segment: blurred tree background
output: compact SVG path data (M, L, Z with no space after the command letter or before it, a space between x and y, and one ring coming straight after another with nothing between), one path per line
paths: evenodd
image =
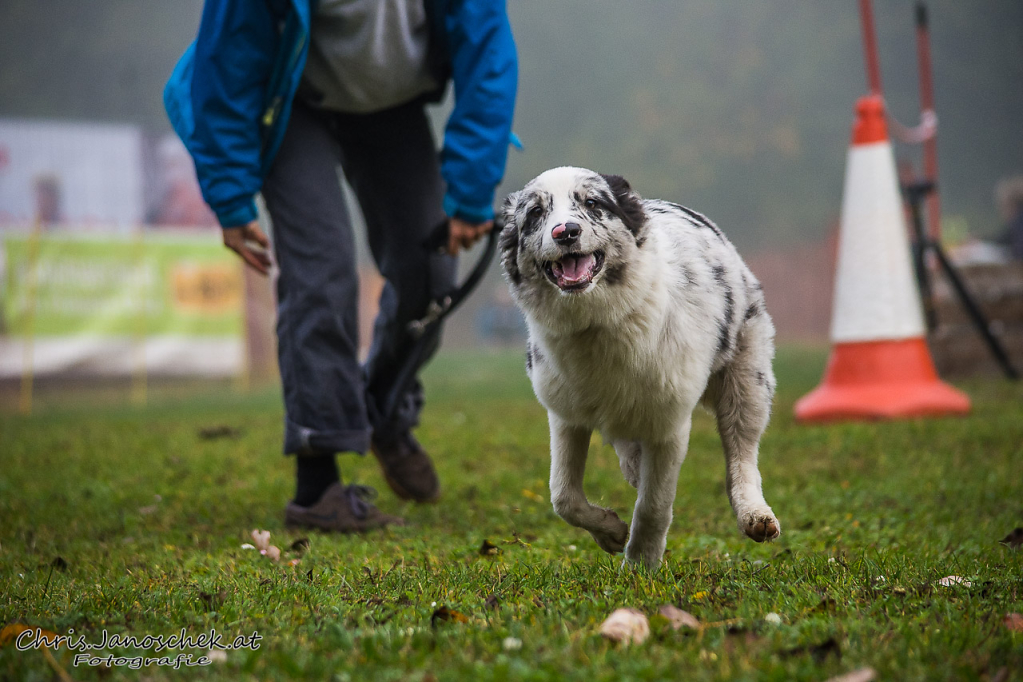
M526 144L525 153L512 153L504 189L515 189L548 166L572 164L625 175L643 195L679 200L714 217L742 249L774 246L824 237L837 220L853 101L866 90L856 3L729 0L553 0L508 0L522 64L516 130ZM182 50L196 34L202 0L4 0L0 5L0 116L133 122L158 131L168 129L161 105L162 85ZM933 0L930 5L944 213L977 235L988 236L1000 230L991 192L997 179L1023 170L1023 3L1018 0ZM917 71L912 1L875 1L885 91L894 115L909 126L918 122ZM917 150L899 150L913 160Z

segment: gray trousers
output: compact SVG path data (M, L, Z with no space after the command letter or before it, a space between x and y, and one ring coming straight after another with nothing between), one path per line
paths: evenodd
M358 115L319 111L296 100L282 144L261 190L273 224L273 247L280 274L277 285L277 318L278 356L286 411L284 452L290 454L366 453L372 431L409 429L416 425L424 399L418 380L402 398L393 421L385 424L378 410L393 385L397 369L408 352L407 324L423 316L430 298L448 291L453 287L456 265L454 257L430 252L423 244L431 231L445 219L442 204L444 186L439 170L439 158L422 103L415 102L378 113ZM339 181L339 166L353 189L365 218L371 254L385 280L370 353L365 368L359 364L357 255L351 222Z

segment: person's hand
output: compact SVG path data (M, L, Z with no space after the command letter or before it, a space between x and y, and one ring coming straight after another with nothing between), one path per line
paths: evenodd
M270 245L268 239L259 227L257 220L245 225L223 229L223 240L226 247L236 252L251 268L264 275L268 273L271 262L268 250Z
M448 246L447 250L450 255L456 255L459 248L468 249L493 228L493 219L476 225L453 216L450 221Z

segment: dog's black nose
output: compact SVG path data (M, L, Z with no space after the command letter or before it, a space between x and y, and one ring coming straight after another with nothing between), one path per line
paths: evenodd
M552 236L556 243L562 246L568 246L576 242L581 234L582 229L579 224L572 222L557 225L552 231Z

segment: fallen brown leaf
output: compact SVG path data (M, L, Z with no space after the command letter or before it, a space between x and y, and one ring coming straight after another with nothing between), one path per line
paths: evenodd
M829 596L824 596L817 606L811 610L830 613L835 611L838 605L836 600ZM896 588L896 592L898 592L898 588ZM906 593L904 589L902 593Z
M362 571L367 577L367 578L375 588L377 584L376 575L372 569L368 566L363 566Z
M465 623L469 621L468 617L457 611L449 609L446 605L442 605L434 611L431 617L431 626L436 627L438 622L448 622Z
M938 580L936 584L940 586L949 587L957 586L968 587L972 587L972 582L956 575L949 575Z
M262 552L269 548L270 531L256 529L251 532L251 536L254 542L256 548Z
M602 636L613 641L628 645L633 643L640 644L650 635L650 628L648 619L642 612L631 608L618 608L600 626L599 631Z
M841 649L837 641L833 638L829 638L823 642L813 645L807 645L786 650L781 652L782 657L789 657L801 655L809 653L817 663L822 663L829 655L833 654L840 659L841 655Z
M219 425L199 429L197 433L198 437L203 440L212 440L224 438L238 438L241 434L241 430L235 427L224 425Z
M35 626L31 626L19 623L15 623L4 626L0 632L0 647L10 644L15 644L24 631L34 631L35 633L30 640L31 643L40 642L45 646L51 646L58 636L55 632L43 629Z
M865 667L835 677L829 678L826 682L870 682L876 678L877 674L873 668Z
M1023 543L1023 527L1017 527L999 542L1006 545L1012 549L1018 549Z
M207 612L212 611L216 611L219 606L223 604L227 594L225 589L222 589L215 593L209 593L202 591L199 594L200 601L202 602Z
M1006 682L1009 678L1010 672L1007 666L1003 666L990 678L990 682Z
M1005 627L1012 631L1023 632L1023 615L1016 613L1010 613L1005 616L1002 622Z
M502 544L517 544L527 548L531 548L531 544L522 540L518 533L514 533L512 540L504 540Z
M522 495L528 499L535 502L544 502L546 501L544 497L528 489L522 489Z
M933 585L927 582L918 584L912 588L913 593L917 596L926 596L934 592Z
M666 618L669 624L674 630L678 630L683 627L694 629L700 629L700 622L693 616L689 613L672 605L664 605L659 608L657 613Z

